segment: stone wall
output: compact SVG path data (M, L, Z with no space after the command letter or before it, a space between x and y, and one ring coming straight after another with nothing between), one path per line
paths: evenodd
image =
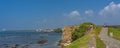
M62 32L62 37L61 44L62 46L66 46L70 44L71 44L72 38L71 39L72 33L75 29L79 27L80 26L64 26L66 27L62 28L63 34Z
M66 46L71 44L72 38L72 33L75 32L73 31L79 27L80 26L64 26L66 27L62 28L63 33L62 34L62 38L60 44L62 46ZM89 25L88 31L87 29L85 33L86 34L87 34L93 29L93 25Z

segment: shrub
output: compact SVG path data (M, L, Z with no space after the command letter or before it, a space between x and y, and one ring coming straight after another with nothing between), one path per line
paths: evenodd
M84 32L87 32L85 31L89 29L89 25L92 25L90 24L95 25L89 22L87 22L82 24L78 27L80 28L75 29L75 30L72 34L72 39L73 41L83 36L84 36Z
M56 28L58 29L54 29L54 32L62 32L62 29L60 28Z

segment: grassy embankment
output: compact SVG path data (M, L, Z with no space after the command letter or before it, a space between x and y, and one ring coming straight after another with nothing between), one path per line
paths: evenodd
M95 27L90 33L79 38L73 42L71 42L73 43L65 48L87 48L90 40L94 35L96 38L96 47L99 48L105 48L106 47L104 43L102 42L98 36L100 31L101 31L101 27Z
M87 48L88 42L89 44L90 36L86 35L76 40L70 45L65 48Z
M120 27L117 28L111 27L108 29L108 33L109 37L111 32L113 35L112 37L118 40L120 40Z
M87 48L87 46L91 37L90 35L86 35L84 34L86 30L87 30L89 26L87 26L93 23L84 23L80 25L79 28L78 28L72 33L72 37L73 41L71 45L70 45L65 48Z

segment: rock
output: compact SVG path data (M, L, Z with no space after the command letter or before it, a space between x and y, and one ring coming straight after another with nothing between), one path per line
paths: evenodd
M10 46L6 46L4 47L8 47Z
M18 48L16 46L12 46L12 48Z
M60 46L61 46L62 41L61 39L57 45Z
M29 44L33 44L31 41Z
M63 33L62 34L62 39L60 40L62 40L60 45L62 45L67 43L69 42L67 41L72 42L72 34L75 30L76 29L80 27L78 26L64 26L66 27L62 28Z
M19 44L15 44L15 45L10 48L16 48L20 45Z
M26 46L22 46L22 48L29 48Z
M15 44L16 47L20 45L19 44Z
M2 44L5 45L9 45L7 44Z
M40 39L37 43L39 44L43 44L47 42L48 41L44 39Z

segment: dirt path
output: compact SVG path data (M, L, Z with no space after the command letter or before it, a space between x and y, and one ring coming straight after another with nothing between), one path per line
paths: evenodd
M94 34L91 34L91 39L90 40L87 48L96 48L96 39ZM87 34L91 32L93 30L93 26L91 29L87 31L88 33Z
M102 28L102 29L99 36L101 39L101 41L102 39L105 44L106 44L106 48L120 48L120 41L119 41L108 36L107 31L108 33L108 28Z
M88 48L96 48L96 42L94 41L96 41L95 37L92 37L89 43Z

